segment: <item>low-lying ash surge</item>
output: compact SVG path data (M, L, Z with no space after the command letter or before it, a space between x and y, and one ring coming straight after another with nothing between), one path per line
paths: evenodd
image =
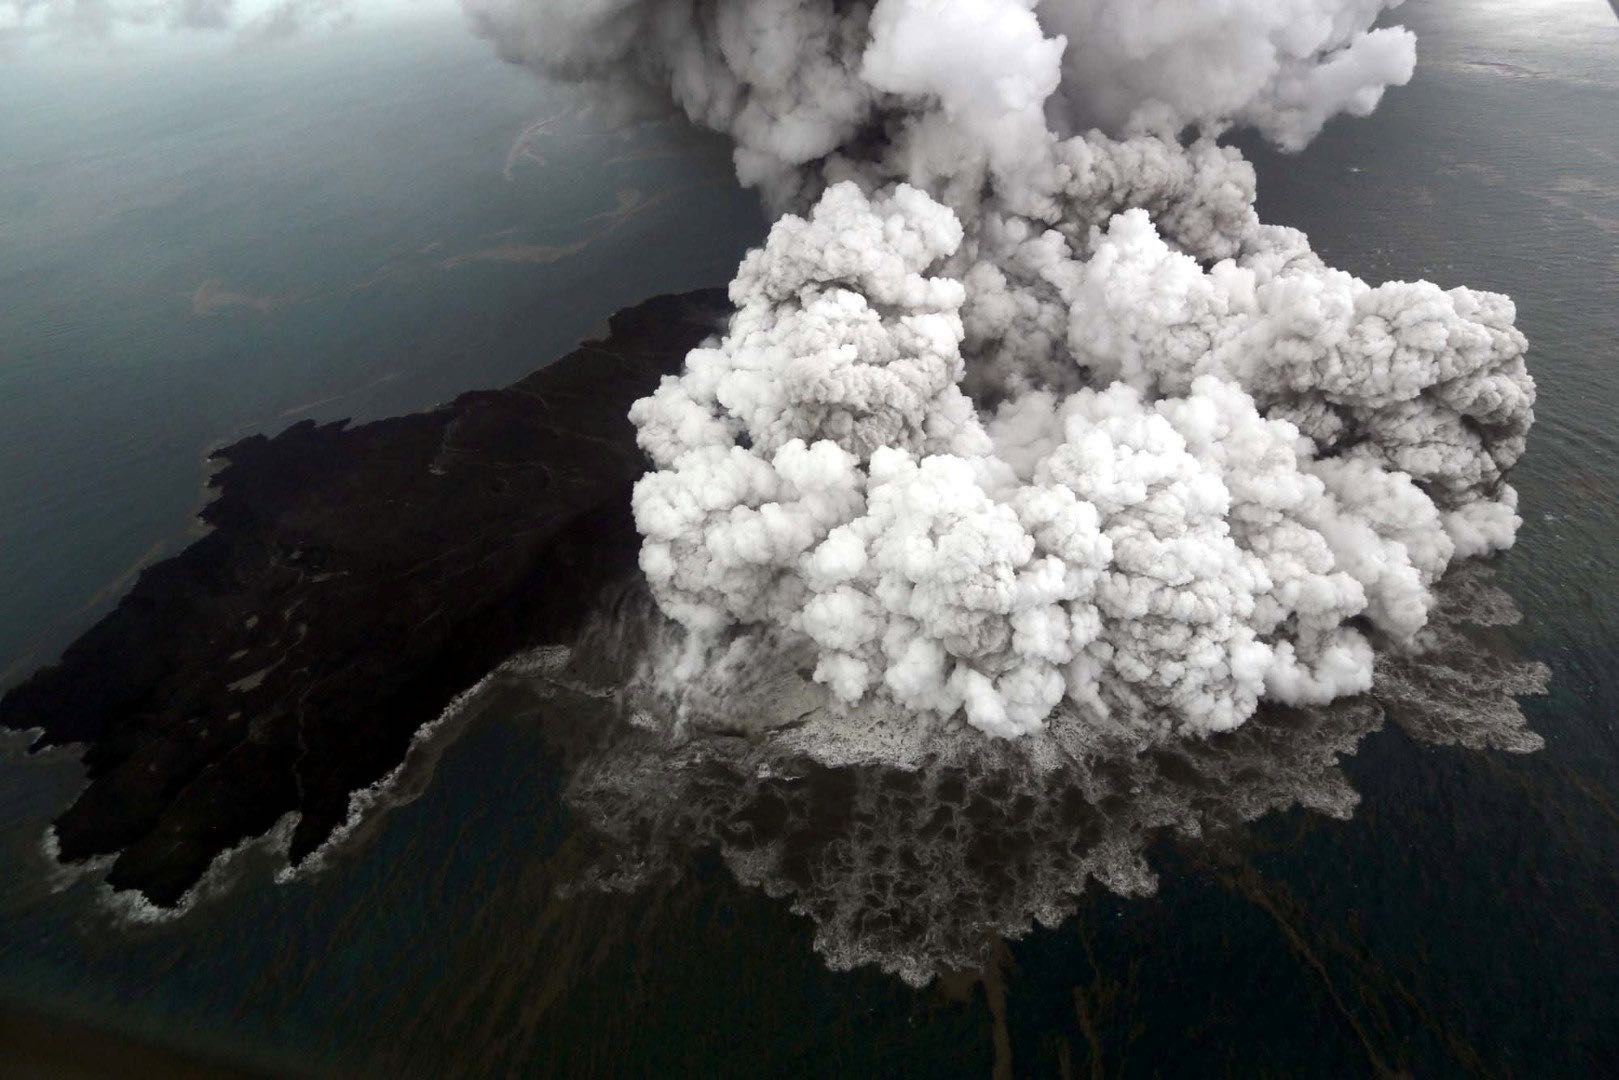
M1467 567L1445 579L1420 653L1382 659L1370 694L1303 709L1269 705L1237 730L1202 738L1146 743L1133 722L1098 727L1077 717L1057 717L1040 740L988 740L941 723L920 741L903 714L848 716L848 708L811 681L803 657L764 641L751 651L746 682L718 672L670 697L655 658L674 633L635 585L591 621L569 661L532 684L553 705L576 764L564 799L600 837L595 864L572 890L631 890L686 871L702 853L718 853L739 881L786 901L815 924L815 946L835 970L871 964L920 987L939 975L982 970L995 940L1063 922L1093 885L1130 897L1152 894L1157 881L1148 853L1162 840L1218 845L1246 822L1293 807L1347 820L1360 800L1340 768L1364 737L1391 721L1420 743L1523 753L1540 748L1517 699L1545 692L1549 670L1508 653L1497 628L1517 621L1517 610L1482 567Z

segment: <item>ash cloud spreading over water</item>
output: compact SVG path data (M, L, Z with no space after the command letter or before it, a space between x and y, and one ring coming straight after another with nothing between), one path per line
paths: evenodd
M1167 839L1240 849L1243 824L1292 807L1347 820L1360 801L1339 764L1366 736L1391 722L1423 744L1524 753L1543 745L1527 725L1518 698L1546 691L1548 670L1504 651L1493 628L1517 621L1517 609L1480 566L1453 570L1436 590L1432 617L1412 654L1380 657L1374 689L1355 698L1300 709L1266 704L1241 728L1199 739L1147 740L1138 725L1059 712L1041 740L987 740L963 725L943 726L918 739L914 718L875 703L844 711L793 666L795 644L784 634L768 644L758 637L732 670L707 671L682 697L707 715L698 731L673 719L663 680L643 673L650 638L670 632L639 582L596 615L565 665L534 682L578 740L565 799L599 839L592 862L568 891L628 891L684 874L702 853L717 853L740 882L786 901L815 925L815 947L835 970L873 965L919 987L944 974L981 970L996 940L1063 922L1092 885L1132 898L1156 892L1155 845Z
M1063 716L1127 729L1146 743L1237 729L1265 703L1316 706L1371 689L1376 651L1410 650L1434 611L1434 586L1454 561L1510 546L1520 521L1506 474L1523 451L1535 397L1510 299L1418 281L1372 285L1325 265L1301 233L1257 219L1252 167L1216 139L1230 125L1250 125L1286 149L1299 149L1335 114L1364 115L1413 72L1416 42L1407 30L1376 27L1382 0L1135 3L1122 0L685 0L465 0L475 23L509 59L596 86L614 108L673 107L734 140L737 173L783 215L732 281L733 322L631 414L654 468L634 494L643 569L660 610L685 629L670 677L683 685L758 648L790 649L853 717L863 702L892 707L923 730L958 717L988 737L1049 736Z

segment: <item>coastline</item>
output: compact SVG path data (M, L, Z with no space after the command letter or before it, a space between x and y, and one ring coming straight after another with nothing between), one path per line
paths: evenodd
M112 859L105 883L167 909L182 901L218 858L296 816L286 857L295 866L317 852L350 819L352 798L399 768L421 727L439 717L454 698L517 653L565 639L596 588L635 559L628 490L644 468L626 413L727 313L723 291L708 290L650 300L615 314L608 332L504 390L470 392L437 409L360 425L299 423L273 437L252 436L219 451L213 498L200 515L211 530L175 556L147 568L115 609L68 648L59 664L39 670L0 700L0 727L40 730L31 750L81 743L89 785L53 823L63 863Z

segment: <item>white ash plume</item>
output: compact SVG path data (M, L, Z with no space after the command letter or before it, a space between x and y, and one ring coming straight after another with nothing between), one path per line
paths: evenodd
M1178 122L1217 126L1229 122L1253 127L1284 148L1298 150L1308 143L1335 114L1366 116L1376 108L1386 87L1406 84L1412 76L1416 59L1415 35L1400 27L1369 29L1384 9L1397 6L1402 0L1201 0L1093 0L1083 3L1045 2L1038 7L1048 31L1065 35L1070 45L1064 62L1062 98L1081 122L1117 128L1168 114Z
M1374 648L1411 648L1433 609L1432 587L1454 560L1510 546L1519 522L1507 473L1524 449L1535 397L1511 301L1497 295L1402 281L1374 286L1325 265L1301 234L1257 219L1253 170L1217 136L1242 123L1295 150L1337 113L1363 115L1412 72L1415 42L1405 30L1375 27L1383 0L1132 2L1125 0L574 0L465 0L477 24L510 59L600 86L614 103L662 103L735 140L738 175L785 213L732 282L733 323L631 414L655 469L635 491L644 570L661 609L687 629L683 677L756 632L782 636L813 654L814 677L848 706L879 698L924 724L958 718L991 737L1033 736L1065 709L1147 725L1146 736L1231 730L1261 703L1320 704L1371 688Z

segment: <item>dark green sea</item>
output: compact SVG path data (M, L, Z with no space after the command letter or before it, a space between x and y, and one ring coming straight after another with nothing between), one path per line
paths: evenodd
M322 872L279 885L262 851L238 859L226 888L175 920L138 924L104 902L94 875L64 876L39 850L45 825L78 791L83 774L71 754L0 758L0 1002L269 1072L394 1076L473 1075L1612 1075L1619 1060L1619 231L1619 21L1603 0L1414 0L1399 13L1422 37L1419 75L1368 120L1338 120L1301 156L1255 149L1264 218L1305 228L1329 262L1373 280L1422 277L1514 295L1541 395L1530 450L1516 474L1525 522L1517 547L1493 564L1524 618L1497 633L1497 648L1550 666L1550 692L1523 705L1545 748L1527 755L1431 744L1390 723L1364 736L1341 770L1361 800L1346 821L1297 807L1201 840L1164 836L1146 850L1157 892L1129 899L1091 885L1064 919L993 947L989 966L916 989L871 967L832 972L791 899L750 888L712 851L629 892L572 889L592 854L578 814L560 798L568 776L555 705L500 682L476 696L423 757L391 809ZM510 381L564 351L618 306L658 293L723 282L765 223L751 197L735 189L724 147L660 125L607 135L563 91L538 86L467 35L423 22L169 64L91 58L54 66L0 60L0 658L11 681L50 658L115 600L135 569L186 542L211 446L303 417L383 416Z

